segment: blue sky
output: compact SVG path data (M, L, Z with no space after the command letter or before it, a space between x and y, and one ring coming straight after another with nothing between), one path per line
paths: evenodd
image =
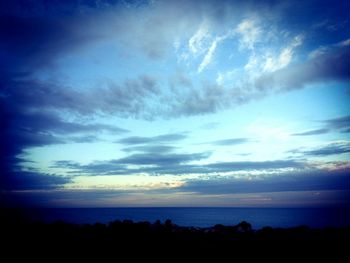
M10 1L0 5L0 65L1 163L1 204L69 207L122 206L234 206L241 207L348 206L350 198L350 123L349 90L350 30L349 3L341 1L63 1L56 2L36 1L30 2Z

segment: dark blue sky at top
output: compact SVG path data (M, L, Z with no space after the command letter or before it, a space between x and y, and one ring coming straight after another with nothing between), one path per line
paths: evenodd
M35 205L69 206L114 204L112 191L120 200L115 205L182 205L193 197L196 205L205 205L210 198L223 194L224 204L240 205L235 200L235 195L263 193L300 192L305 195L306 201L297 205L315 205L307 200L310 191L324 191L316 205L327 204L330 191L335 204L349 204L349 200L344 200L350 189L349 177L350 127L349 91L350 67L350 2L343 1L182 1L0 1L0 158L0 186L3 204L23 204L23 199L32 200ZM71 199L63 200L59 193L65 192L87 191L87 202ZM101 191L97 203L90 203L97 191ZM169 197L169 203L158 202L165 196ZM249 202L245 205L265 205ZM302 99L310 103L299 103Z

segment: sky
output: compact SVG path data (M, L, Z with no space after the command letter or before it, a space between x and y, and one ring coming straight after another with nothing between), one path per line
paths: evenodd
M89 207L199 206L260 207L297 207L350 206L350 21L348 1L150 1L84 0L68 1L15 1L0 2L0 206Z

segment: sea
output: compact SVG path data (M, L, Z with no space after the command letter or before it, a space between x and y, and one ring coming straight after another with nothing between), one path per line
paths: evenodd
M157 220L164 221L169 219L175 224L180 226L209 227L219 224L230 226L235 225L243 221L247 221L252 225L253 229L259 229L266 226L287 228L285 227L308 226L313 228L336 227L350 227L350 208L251 208L207 207L151 207L147 208L49 208L31 209L27 211L31 220L38 221L43 221L48 223L58 221L63 221L71 223L83 224L108 223L117 220L131 220L135 222L146 221L153 223Z

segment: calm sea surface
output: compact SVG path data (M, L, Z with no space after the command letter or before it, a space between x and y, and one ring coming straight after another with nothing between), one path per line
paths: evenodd
M34 220L39 220L47 222L52 222L57 220L61 220L72 223L107 223L116 220L122 220L129 219L136 222L141 221L145 221L154 222L158 219L162 221L167 219L171 219L173 223L183 226L187 226L208 227L217 224L234 225L244 220L252 224L253 228L256 229L266 226L279 227L290 227L304 225L317 228L318 227L334 226L335 227L350 226L350 208L46 208L44 209L31 209L29 215Z

